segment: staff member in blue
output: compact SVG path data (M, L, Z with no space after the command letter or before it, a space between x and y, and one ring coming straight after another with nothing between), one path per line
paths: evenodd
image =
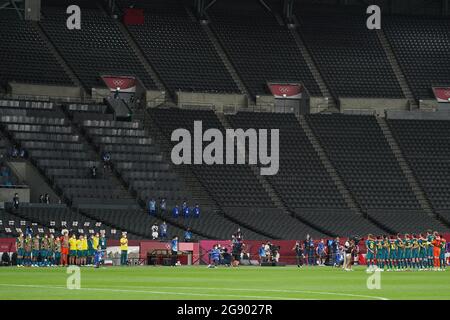
M195 218L199 218L200 216L200 208L198 204L197 203L193 209L193 214Z
M172 215L174 218L178 218L179 216L179 208L177 204L172 210Z
M171 249L172 259L171 264L172 266L176 266L178 253L178 238L176 235L171 241Z
M185 218L189 218L190 211L189 206L188 207L186 200L184 203L183 201L182 209L182 213L184 217Z

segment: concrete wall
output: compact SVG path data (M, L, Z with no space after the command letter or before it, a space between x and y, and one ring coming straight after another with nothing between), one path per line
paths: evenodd
M223 112L225 106L236 106L236 108L246 107L248 103L246 96L242 94L226 94L204 93L180 92L182 91L176 93L177 97L178 106L182 108L185 107L189 107L189 105L195 105L208 107L209 106L214 106L214 110L219 112Z
M383 117L385 110L409 110L409 105L407 99L386 99L364 98L340 98L340 102L341 106L340 109L342 113L346 110L372 110L379 115Z
M54 97L58 97L81 98L81 90L79 87L71 86L56 86L46 85L28 84L13 82L8 82L8 93L15 95L45 96Z
M146 102L147 107L155 107L159 105L165 101L167 93L163 91L149 90L147 90L145 94Z
M59 198L41 175L39 171L31 164L27 161L8 161L7 163L14 171L18 175L19 179L23 181L28 185L30 189L28 199L29 197L29 201L37 203L39 200L39 195L42 194L48 193L50 197L52 203L59 203ZM24 202L24 200L21 201Z
M436 111L435 112L431 111L416 111L412 112L406 111L396 111L392 110L386 112L386 118L391 119L424 120L445 120L450 121L450 110Z
M30 189L28 188L2 188L4 187L0 188L0 202L12 202L12 200L16 192L19 196L20 202L30 202Z
M104 98L108 97L110 94L111 93L109 88L92 88L91 93L93 101L94 100L98 103L102 103Z

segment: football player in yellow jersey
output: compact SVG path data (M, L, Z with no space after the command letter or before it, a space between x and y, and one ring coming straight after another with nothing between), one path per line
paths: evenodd
M81 258L80 265L86 265L88 253L88 241L87 237L81 236L80 235L81 241L82 259Z
M77 265L80 266L82 261L83 254L82 245L82 241L83 237L81 234L77 240L76 239L77 256Z
M69 240L69 264L71 265L75 265L77 262L77 240L75 234L72 234L71 238Z

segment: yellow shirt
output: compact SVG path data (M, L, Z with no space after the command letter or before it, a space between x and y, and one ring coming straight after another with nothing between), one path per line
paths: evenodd
M120 241L120 250L124 251L127 250L128 250L128 239L126 238L121 238Z
M88 243L87 239L83 239L81 242L81 246L82 250L88 250Z
M95 236L94 236L92 240L93 246L95 250L97 250L99 243L99 238Z
M83 250L82 247L82 240L78 239L77 241L76 239L76 244L77 250L81 251Z
M72 238L70 238L69 241L69 247L71 251L76 251L77 249L77 240Z

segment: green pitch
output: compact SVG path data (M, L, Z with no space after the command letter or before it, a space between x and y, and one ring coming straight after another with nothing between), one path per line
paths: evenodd
M271 299L430 299L450 299L450 272L380 272L380 289L368 290L367 285L368 275L363 267L358 267L353 273L327 267L305 268L301 269L294 267L249 267L209 269L205 267L152 267L107 267L96 269L89 267L81 267L80 290L69 290L66 285L68 276L65 268L22 268L0 267L0 299L179 299L183 300L200 299Z

